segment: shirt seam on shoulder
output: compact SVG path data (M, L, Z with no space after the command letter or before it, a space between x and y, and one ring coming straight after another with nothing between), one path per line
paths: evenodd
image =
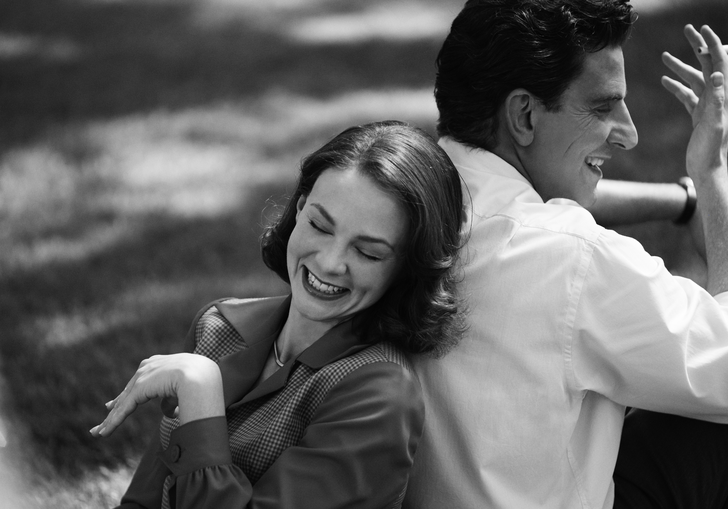
M493 217L502 217L512 221L520 226L518 228L531 228L547 232L558 235L564 235L576 238L584 241L590 244L595 245L604 233L600 231L596 234L596 238L590 238L590 236L571 231L563 230L558 230L540 225L531 224L525 223L519 219L510 215L500 212L487 216L483 216L484 220ZM598 224L597 227L601 228Z
M567 380L567 385L577 391L584 391L579 386L573 359L573 346L575 339L575 325L579 307L583 294L584 288L587 283L587 277L593 261L594 255L594 250L602 234L600 233L594 241L588 243L588 251L583 258L576 273L569 292L567 316L568 318L563 325L564 329L564 354L565 372Z

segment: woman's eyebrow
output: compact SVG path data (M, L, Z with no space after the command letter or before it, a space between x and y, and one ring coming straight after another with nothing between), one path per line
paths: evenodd
M333 225L336 225L336 221L334 219L323 206L317 203L311 203L311 206L317 209L324 217L327 221L328 222Z
M394 252L395 250L393 246L389 242L382 238L368 236L364 235L356 237L357 239L370 243L375 243L380 244L385 246Z

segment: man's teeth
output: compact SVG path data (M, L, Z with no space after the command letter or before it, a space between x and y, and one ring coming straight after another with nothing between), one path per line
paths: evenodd
M586 159L586 163L591 166L594 166L599 167L603 164L605 160L602 158L590 157Z
M325 284L318 280L309 270L307 279L310 286L320 292L330 294L334 294L341 293L345 291L345 289L336 286Z

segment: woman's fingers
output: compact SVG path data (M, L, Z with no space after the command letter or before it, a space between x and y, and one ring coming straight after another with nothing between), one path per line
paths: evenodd
M134 385L128 385L119 396L107 404L107 407L110 411L102 423L90 430L91 434L95 436L109 436L129 415L135 411L138 406L149 400L136 401L139 397L139 391L134 390Z
M169 376L164 370L164 359L160 356L155 356L141 362L137 370L120 394L114 399L105 404L109 413L102 423L89 430L93 436L109 436L140 405L159 396L165 396L169 392L171 385L168 380Z
M213 360L201 355L185 353L166 355L157 355L143 361L124 389L116 398L105 405L109 413L104 421L90 430L93 436L109 436L140 405L158 397L164 397L166 414L179 416L181 422L221 415L225 413L221 375L218 366Z

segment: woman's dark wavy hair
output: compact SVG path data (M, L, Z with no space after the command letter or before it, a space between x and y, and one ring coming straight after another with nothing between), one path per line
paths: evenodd
M397 121L386 121L348 128L302 161L297 187L279 218L262 235L262 257L267 266L289 284L286 260L287 244L296 222L296 205L300 197L310 193L317 179L324 171L354 168L370 178L385 192L396 198L405 208L409 223L406 249L400 274L381 299L366 311L367 334L380 336L395 342L409 352L443 354L459 339L463 327L461 302L456 293L458 274L458 252L461 245L460 230L465 217L459 175L445 152L422 130Z
M510 92L518 88L524 88L539 98L550 111L558 110L561 95L572 81L581 74L586 54L624 43L637 16L626 0L469 0L454 21L438 56L435 96L440 116L437 128L439 136L447 136L472 147L492 150L496 145L497 112Z

